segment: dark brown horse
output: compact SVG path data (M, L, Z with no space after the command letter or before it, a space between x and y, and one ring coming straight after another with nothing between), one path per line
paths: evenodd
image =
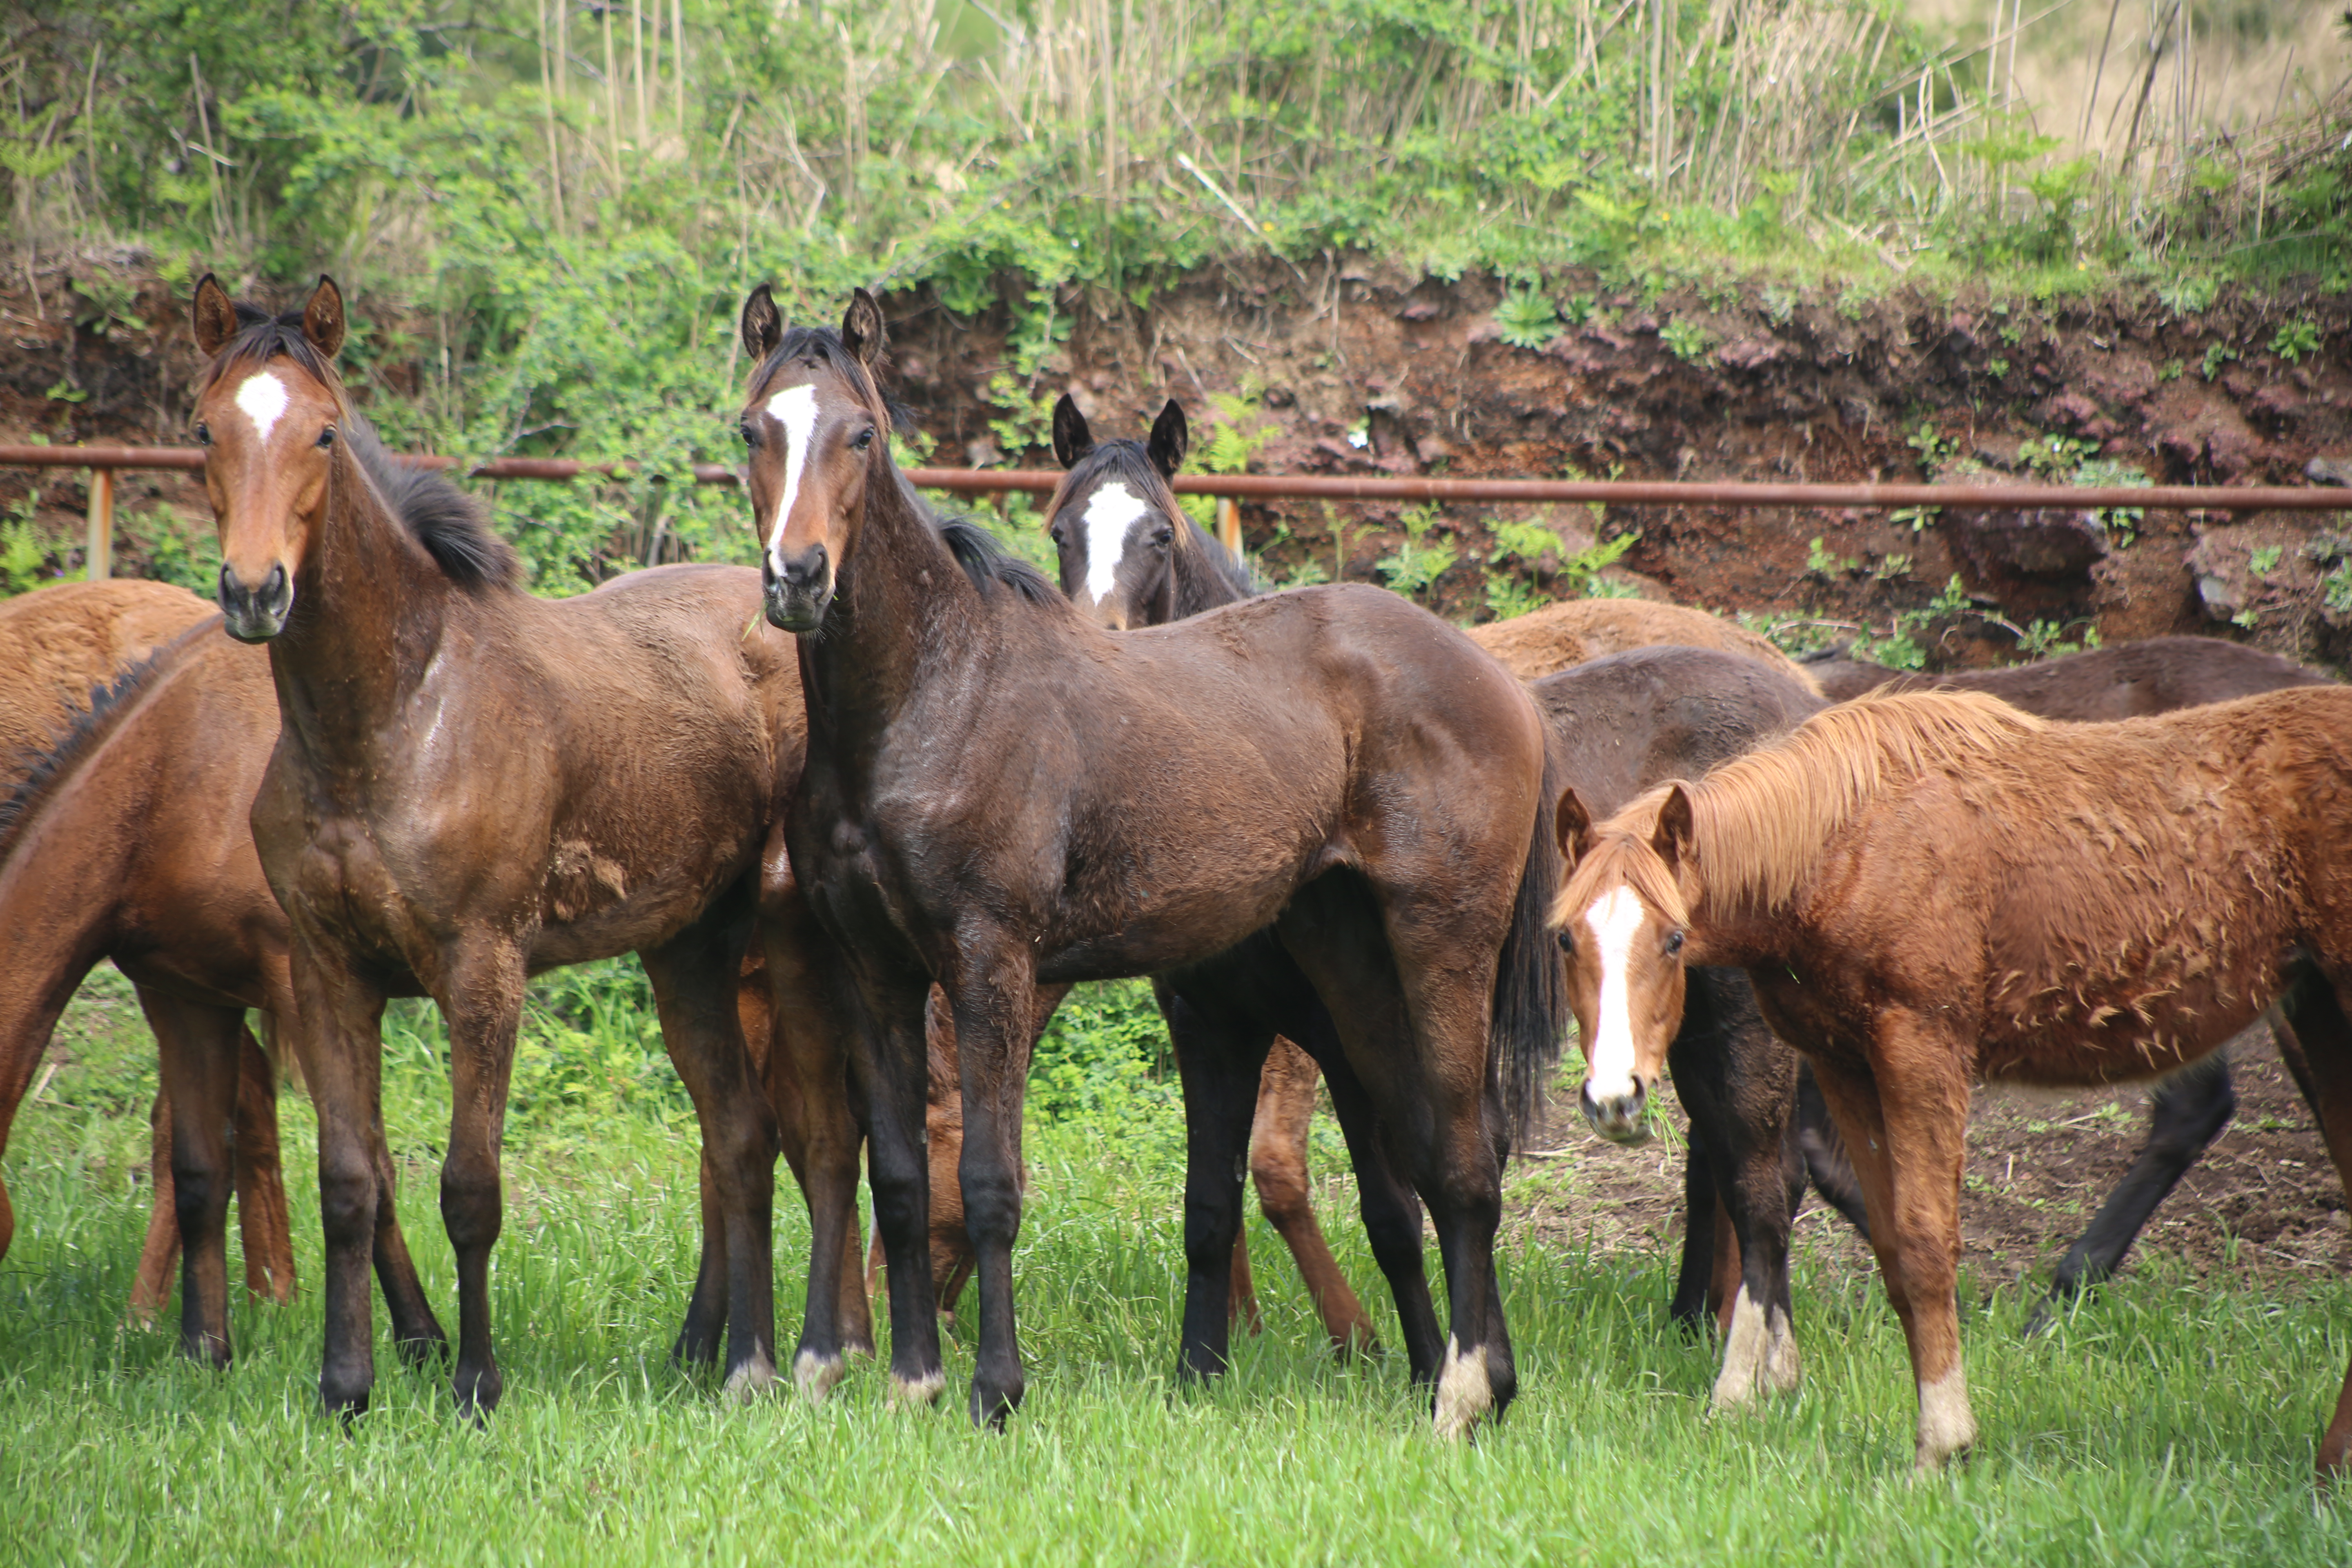
M2289 688L2326 683L2326 676L2273 654L2215 637L2165 637L2003 668L1916 676L1842 658L1811 661L1808 666L1834 701L1869 690L1974 689L2047 719L2078 722L2105 721L2159 713ZM2231 1049L2226 1048L2158 1083L2150 1096L2150 1134L2118 1185L2056 1267L2051 1289L2030 1320L2029 1329L2042 1327L2083 1291L2111 1276L2154 1211L2228 1124L2237 1106L2230 1070ZM2268 1022L2285 1063L2310 1098L2310 1081L2291 1027L2275 1009ZM1859 1187L1829 1179L1834 1199L1852 1211L1861 1205Z
M1112 637L973 527L933 521L890 458L880 390L881 314L868 295L855 296L840 332L785 328L764 287L748 300L741 325L756 362L742 417L772 623L799 636L810 757L789 826L793 860L821 917L841 940L863 1017L851 1065L869 1111L876 1213L890 1263L894 1389L902 1396L933 1397L943 1384L924 1244L924 1005L934 975L945 990L960 1046L966 1133L959 1174L978 1260L982 1337L970 1408L976 1422L1000 1423L1023 1394L1010 1262L1020 1207L1019 1115L1037 982L1171 973L1272 926L1328 1008L1399 1159L1434 1216L1452 1296L1453 1336L1436 1393L1438 1429L1458 1434L1517 1387L1491 1264L1507 1097L1524 1104L1557 1037L1556 969L1529 902L1551 884L1541 721L1521 687L1443 622L1378 589L1321 588L1236 605L1186 622ZM1243 1091L1205 1097L1243 1113L1215 1124L1188 1114L1187 1323L1213 1320L1198 1342L1221 1352L1251 1096L1263 1057L1215 1063ZM812 1321L800 1357L838 1363L827 1325ZM834 1298L820 1247L808 1295L814 1309ZM853 1168L820 1184L845 1205Z
M281 729L251 809L263 872L287 913L305 1072L319 1112L326 1322L321 1397L331 1409L363 1410L373 1378L366 1263L386 1199L373 1159L384 999L411 977L439 1005L451 1034L453 1113L440 1197L460 1277L456 1395L467 1411L494 1406L501 1387L492 1348L487 1264L502 1223L499 1143L525 979L533 970L635 950L646 962L668 1048L696 1103L725 1239L728 1385L754 1389L773 1376L769 1219L775 1131L739 1032L736 985L799 714L793 671L742 629L758 611L750 574L714 567L653 568L566 602L537 601L516 585L514 556L454 486L392 462L347 405L332 363L345 333L341 293L323 279L302 311L282 318L238 307L207 277L192 312L205 363L195 416L223 553L218 594L231 635L268 645Z
M1748 970L1772 1027L1808 1057L1863 1184L1882 1276L1906 1333L1919 1396L1917 1462L1934 1467L1976 1438L1959 1355L1955 1288L1963 1137L1973 1081L2086 1087L2158 1076L2208 1054L2279 1000L2303 1042L2322 1131L2341 1175L2352 1173L2352 690L2307 687L2114 724L2053 725L1979 693L1923 693L1866 698L1823 711L1780 743L1728 763L1698 783L1663 785L1596 826L1570 793L1562 797L1559 831L1574 867L1554 918L1572 946L1569 986L1594 1051L1584 1096L1597 1120L1633 1114L1678 1022L1688 965L1727 963ZM2352 1372L2317 1451L2323 1479L2352 1455Z

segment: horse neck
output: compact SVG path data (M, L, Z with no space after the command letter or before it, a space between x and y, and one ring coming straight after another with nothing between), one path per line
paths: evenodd
M1172 552L1172 569L1176 574L1175 616L1179 620L1252 595L1237 584L1223 564L1229 557L1222 545L1188 517L1183 524L1191 532L1183 547Z
M295 601L287 626L268 645L283 724L313 763L331 769L340 765L363 766L390 714L418 681L440 642L453 586L396 518L388 511L347 447L337 450L324 517L296 578Z
M835 600L820 632L799 639L805 696L810 709L813 743L820 731L836 743L858 750L871 745L921 686L954 663L981 657L991 629L977 591L947 544L907 492L897 468L879 459L869 474L864 515L855 552L836 571Z

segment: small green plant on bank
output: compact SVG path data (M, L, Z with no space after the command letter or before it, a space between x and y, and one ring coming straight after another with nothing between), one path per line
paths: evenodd
M2070 482L2082 488L2148 488L2152 482L2148 475L2139 467L2112 459L2094 458L2084 460L2075 469ZM2094 521L2105 531L2112 544L2118 549L2129 548L2137 540L2137 528L2144 520L2145 509L2127 505L2091 509Z
M1261 448L1279 434L1280 426L1264 415L1256 385L1246 383L1239 395L1212 394L1209 399L1213 416L1206 439L1195 448L1196 462L1203 472L1221 475L1244 473ZM1198 493L1179 496L1180 503L1193 521L1213 532L1216 498Z
M5 594L12 596L35 587L52 553L48 542L39 533L36 522L40 492L33 489L8 508L4 520L0 518L0 575L5 578Z
M1906 438L1906 444L1918 453L1919 466L1926 476L1933 478L1958 450L1958 443L1937 429L1933 424L1923 420Z
M1559 337L1564 330L1559 314L1552 301L1532 285L1509 289L1493 314L1498 335L1509 346L1525 350L1540 350Z
M2210 276L2190 274L2177 279L2158 288L2158 301L2176 318L2196 317L2210 308L2219 292L2219 280Z
M2086 621L2065 623L2035 618L2018 637L2017 648L2031 659L2061 657L2097 647L2100 644L2095 626ZM2086 628L2079 640L2065 640L2064 633L2074 625Z
M1053 410L1059 393L1034 389L1010 374L1000 372L991 376L987 388L987 400L993 411L986 425L1003 460L1017 463L1025 453L1051 447Z
M1459 551L1451 544L1433 541L1428 537L1440 527L1442 517L1436 506L1407 507L1399 521L1406 537L1393 552L1375 562L1391 589L1409 597L1422 596L1459 558Z
M1823 536L1815 536L1810 540L1806 566L1808 575L1825 580L1840 575L1861 571L1864 563L1860 557L1842 557L1828 549Z
M2168 383L2179 380L2186 369L2186 361L2177 358L2164 362L2158 369L2157 375L2159 383Z
M2302 553L2322 571L2320 584L2324 608L2335 616L2352 615L2352 542L2333 532L2323 532L2304 545Z
M2210 384L2214 380L2222 365L2239 359L2240 355L2236 349L2225 342L2217 342L2209 345L2202 357L2200 370L2201 378Z
M2316 321L2309 318L2298 318L2280 325L2269 344L2268 351L2293 364L2316 353L2322 345L2322 334Z
M2276 569L2283 556L2284 547L2274 544L2255 549L2249 552L2249 569L2257 577L2266 577Z
M1682 319L1677 319L1667 323L1661 331L1661 339L1676 358L1685 363L1692 363L1701 358L1713 344L1715 335L1700 323Z
M1996 356L1988 360L1987 366L1988 374L1996 381L2005 380L2011 368L2010 362L2005 358Z

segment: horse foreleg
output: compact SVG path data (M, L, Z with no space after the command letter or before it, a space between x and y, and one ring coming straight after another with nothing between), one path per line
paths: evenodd
M1237 1256L1252 1121L1272 1030L1236 1023L1176 986L1160 981L1154 985L1182 1082L1187 1142L1183 1237L1187 1279L1177 1374L1181 1382L1210 1377L1223 1373L1228 1363L1234 1261Z
M226 1215L235 1178L230 1135L236 1100L241 1011L189 1003L142 987L141 1000L157 1034L163 1092L172 1103L172 1172L183 1258L181 1353L216 1367L228 1366L232 1356L227 1312Z
M295 1275L277 1112L277 1086L274 1068L252 1032L240 1022L235 1141L235 1178L247 1291L252 1299L285 1303L292 1299Z
M383 994L353 973L336 952L298 929L291 956L291 986L306 1047L300 1058L318 1119L320 1194L324 1247L321 1274L324 1317L320 1398L329 1411L351 1416L365 1412L373 1381L370 1259L378 1244L379 1206L389 1209L392 1194L381 1186L380 1028Z
M958 1040L965 1133L958 1173L977 1262L981 1328L969 1408L975 1426L998 1429L1021 1402L1026 1386L1018 1343L1012 1256L1019 1227L1022 1197L1021 1118L1035 1002L1028 942L1019 931L976 931L955 955L952 973L943 977ZM1222 1324L1223 1289L1214 1304ZM1230 1233L1223 1239L1229 1258Z
M745 1398L769 1386L775 1377L772 1248L773 1163L779 1142L775 1120L742 1037L737 1002L742 946L726 935L740 913L740 900L726 897L671 942L641 952L661 1023L665 1046L696 1107L711 1191L724 1234L727 1289L725 1371L728 1394ZM824 1254L828 1233L819 1232L816 1250ZM837 1240L829 1250L837 1262Z
M924 1142L927 1078L926 1008L932 986L920 970L904 969L894 974L860 973L854 998L843 988L844 1009L855 1018L849 1061L866 1121L875 1228L884 1248L892 1334L890 1400L893 1405L929 1405L945 1387L929 1236L931 1170Z
M180 1241L172 1165L173 1125L169 1095L160 1086L151 1108L151 1201L149 1220L126 1311L126 1321L135 1328L151 1329L169 1299L173 1273L180 1258Z
M1343 1358L1378 1348L1370 1317L1334 1258L1315 1215L1308 1187L1307 1151L1320 1073L1311 1057L1286 1038L1276 1037L1265 1061L1251 1136L1251 1171L1262 1209L1282 1237L1299 1270L1338 1355Z
M2352 1191L2352 988L2332 984L2307 964L2294 978L2279 1003L2292 1031L2282 1037L2281 1045L2315 1110L2340 1180ZM2328 1486L2352 1461L2352 1366L2348 1369L2315 1458L2320 1485Z
M497 1407L503 1383L494 1352L488 1279L490 1256L502 1229L503 1205L500 1149L510 1074L526 984L525 961L520 945L503 934L478 937L449 956L439 1005L450 1031L452 1115L440 1183L440 1210L455 1258L459 1294L459 1332L452 1390L461 1414L478 1417ZM658 1005L662 981L654 979Z

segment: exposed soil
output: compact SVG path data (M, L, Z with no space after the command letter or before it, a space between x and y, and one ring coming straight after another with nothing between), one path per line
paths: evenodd
M2267 1030L2258 1026L2232 1053L2238 1114L2155 1214L2123 1267L2127 1273L2151 1257L2202 1278L2216 1271L2290 1287L2297 1281L2340 1279L2352 1270L2352 1215L2312 1113L2268 1042ZM2113 1189L2145 1142L2147 1092L2035 1098L1979 1092L1970 1122L1962 1199L1963 1276L1985 1290L2029 1278L2041 1285ZM1570 1109L1534 1141L1557 1153L1523 1162L1511 1178L1511 1213L1543 1234L1604 1250L1661 1251L1678 1258L1683 1222L1680 1140L1658 1139L1638 1149L1620 1148L1588 1132ZM1867 1248L1839 1215L1810 1194L1796 1227L1801 1251L1815 1259L1861 1271L1873 1268ZM1679 1109L1661 1110L1680 1128Z
M2033 471L2021 453L2059 437L2166 482L2238 484L2352 480L2352 300L2313 289L2262 298L2227 293L2201 314L2179 318L2145 291L2050 303L1895 290L1869 298L1741 288L1648 300L1574 279L1549 279L1549 293L1590 313L1538 351L1502 342L1494 279L1423 279L1366 258L1334 258L1297 273L1270 259L1210 268L1139 309L1120 299L1066 300L1075 328L1034 384L1040 395L1072 389L1101 436L1141 431L1165 397L1182 400L1202 441L1210 395L1247 395L1274 430L1250 466L1263 472L1894 480ZM1638 527L1643 537L1623 563L1638 590L1724 612L1879 632L1958 574L1979 613L1936 622L1927 656L1936 666L2010 661L2016 627L2042 619L2119 640L2176 631L2232 637L2310 660L2352 658L2352 628L2326 608L2313 543L2344 524L2333 514L2147 515L2130 543L2075 512L1906 523L1869 512L1450 508L1438 534L1465 552L1433 590L1437 607L1464 619L1481 615L1493 519L1541 521L1559 534L1560 556ZM195 359L180 299L128 253L84 256L0 287L0 440L183 442ZM2218 1267L2301 1279L2352 1265L2344 1197L2305 1106L2272 1054L2241 1053L2239 1118L2160 1212L2144 1241L2201 1273ZM1973 1121L1964 1215L1969 1263L1987 1284L2048 1268L2125 1169L2145 1132L2139 1096L2043 1103L1985 1100ZM1048 453L998 450L987 389L1005 368L1003 312L967 321L915 294L890 299L898 388L945 463L1050 463ZM1575 1158L1530 1162L1513 1179L1529 1223L1614 1247L1665 1246L1679 1205L1679 1157L1664 1144L1622 1152L1564 1125ZM1398 507L1280 503L1244 510L1246 537L1277 578L1307 561L1366 580L1401 539ZM205 503L192 475L134 475L122 484L124 571L142 560L141 509L164 500L202 527ZM41 475L46 524L78 538L82 475ZM1833 1215L1815 1209L1799 1226L1806 1245L1863 1266L1865 1255ZM2315 326L2319 346L2294 363L2268 349L2286 322ZM415 366L373 364L369 385L394 395L416 385ZM0 509L22 496L34 476L0 469ZM110 314L71 279L129 300Z

